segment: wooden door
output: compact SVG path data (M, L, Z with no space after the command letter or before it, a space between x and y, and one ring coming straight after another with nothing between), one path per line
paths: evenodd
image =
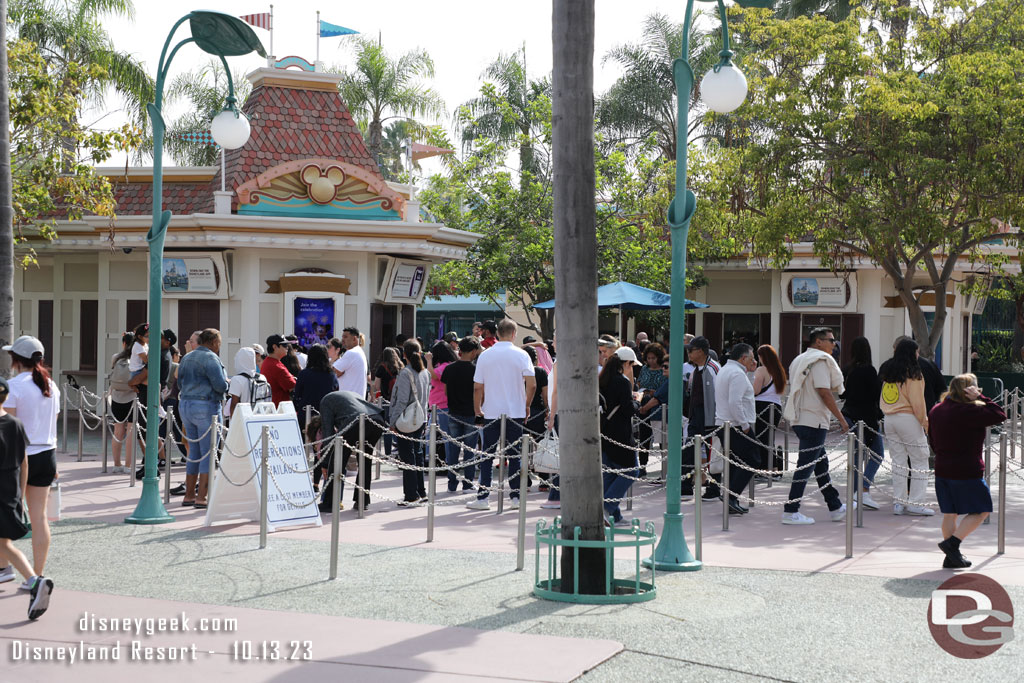
M864 328L864 314L843 314L841 324L841 346L840 350L841 358L840 367L846 368L852 361L852 341L858 337L863 336Z
M191 300L183 299L178 301L178 333L179 347L184 354L184 345L193 332L209 328L220 329L220 300L196 299ZM158 338L159 332L153 331L153 338Z
M794 358L800 354L802 342L801 337L801 313L780 313L780 346L778 352L784 368L788 369Z
M98 344L98 300L88 300L82 299L80 303L79 338L79 370L97 370Z
M722 313L705 312L703 314L703 335L709 342L710 348L719 354L723 352L722 344L723 340L723 328L724 318ZM719 355L719 359L721 363L725 362L723 357Z
M54 359L53 352L53 300L40 300L38 303L38 327L37 331L38 337L44 347L44 356L47 365L52 367Z

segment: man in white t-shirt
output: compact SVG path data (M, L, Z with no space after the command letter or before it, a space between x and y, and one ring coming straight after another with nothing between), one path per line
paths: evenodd
M348 327L343 330L341 340L346 351L334 362L333 367L338 377L339 391L351 391L362 397L366 397L367 385L368 364L365 354L359 344L359 330L354 327Z
M519 441L536 388L534 366L526 352L514 344L517 329L516 322L506 318L497 324L497 342L478 356L474 378L474 406L476 414L484 418L483 439L483 450L496 454L501 431L501 416L506 416L506 445ZM493 461L486 458L481 464L480 484L477 500L466 504L469 509L489 510L488 496L492 478ZM509 462L509 473L511 508L519 507L520 462L518 457L512 457ZM522 452L517 443L507 449L506 455L517 456Z

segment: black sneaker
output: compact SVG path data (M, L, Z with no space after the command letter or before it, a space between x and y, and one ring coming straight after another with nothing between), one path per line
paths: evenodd
M48 608L49 601L54 585L53 580L39 575L30 592L30 603L28 611L28 618L31 620L37 620Z
M702 496L702 500L721 500L721 491L719 486L712 482L707 485Z
M955 558L947 555L943 563L943 568L961 569L970 567L973 564L962 555Z

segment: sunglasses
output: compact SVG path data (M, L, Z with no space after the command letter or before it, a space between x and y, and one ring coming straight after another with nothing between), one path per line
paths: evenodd
M662 367L662 369L666 369L666 370L670 368L670 365L668 364L664 364L660 367Z

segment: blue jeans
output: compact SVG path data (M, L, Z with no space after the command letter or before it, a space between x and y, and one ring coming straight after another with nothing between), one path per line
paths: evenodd
M212 431L211 426L220 409L220 403L215 401L183 399L179 403L179 409L186 437L190 440L188 444L188 459L186 465L186 475L208 474L210 468L212 440Z
M882 435L871 430L865 425L864 432L864 456L866 461L863 466L864 474L863 489L866 491L870 489L876 474L884 457L884 443ZM857 470L854 475L855 479L855 486L861 486L861 481L859 456L860 452L859 443L855 442L855 449L854 454ZM856 434L856 423L850 422L853 426L851 432Z
M603 479L604 499L622 499L634 482L639 473L639 464L634 460L633 468L624 472L603 472ZM619 501L603 502L605 514L615 521L622 519ZM616 464L602 454L602 464L604 468L619 470L624 469L622 465Z
M482 450L498 455L498 443L500 439L501 425L501 420L489 420L487 425L483 429L483 445ZM480 486L478 490L478 499L485 499L489 497L489 490L492 480L493 461L489 458L480 462ZM511 457L508 472L510 488L510 498L519 498L520 462L519 457ZM511 444L519 440L523 432L523 419L517 418L506 418L506 444ZM504 455L511 456L518 456L520 452L520 446L517 442L515 446L508 447Z
M460 455L465 453L462 459L472 461L476 459L476 454L462 450L464 448L477 448L479 444L479 431L474 423L475 415L449 415L447 434L455 441L446 442L445 461L450 468L460 463ZM461 469L460 473L466 481L463 481L463 490L472 490L472 484L468 483L474 479L476 466L471 464ZM448 471L448 491L453 492L457 490L459 481L455 471Z
M800 499L803 495L811 468L810 463L824 455L825 451L824 445L828 430L796 425L792 427L799 440L799 454L788 499ZM832 486L829 471L829 464L827 457L812 465L819 488L830 511L838 510L842 504L838 491ZM800 505L799 501L785 504L783 512L792 513L799 511Z

